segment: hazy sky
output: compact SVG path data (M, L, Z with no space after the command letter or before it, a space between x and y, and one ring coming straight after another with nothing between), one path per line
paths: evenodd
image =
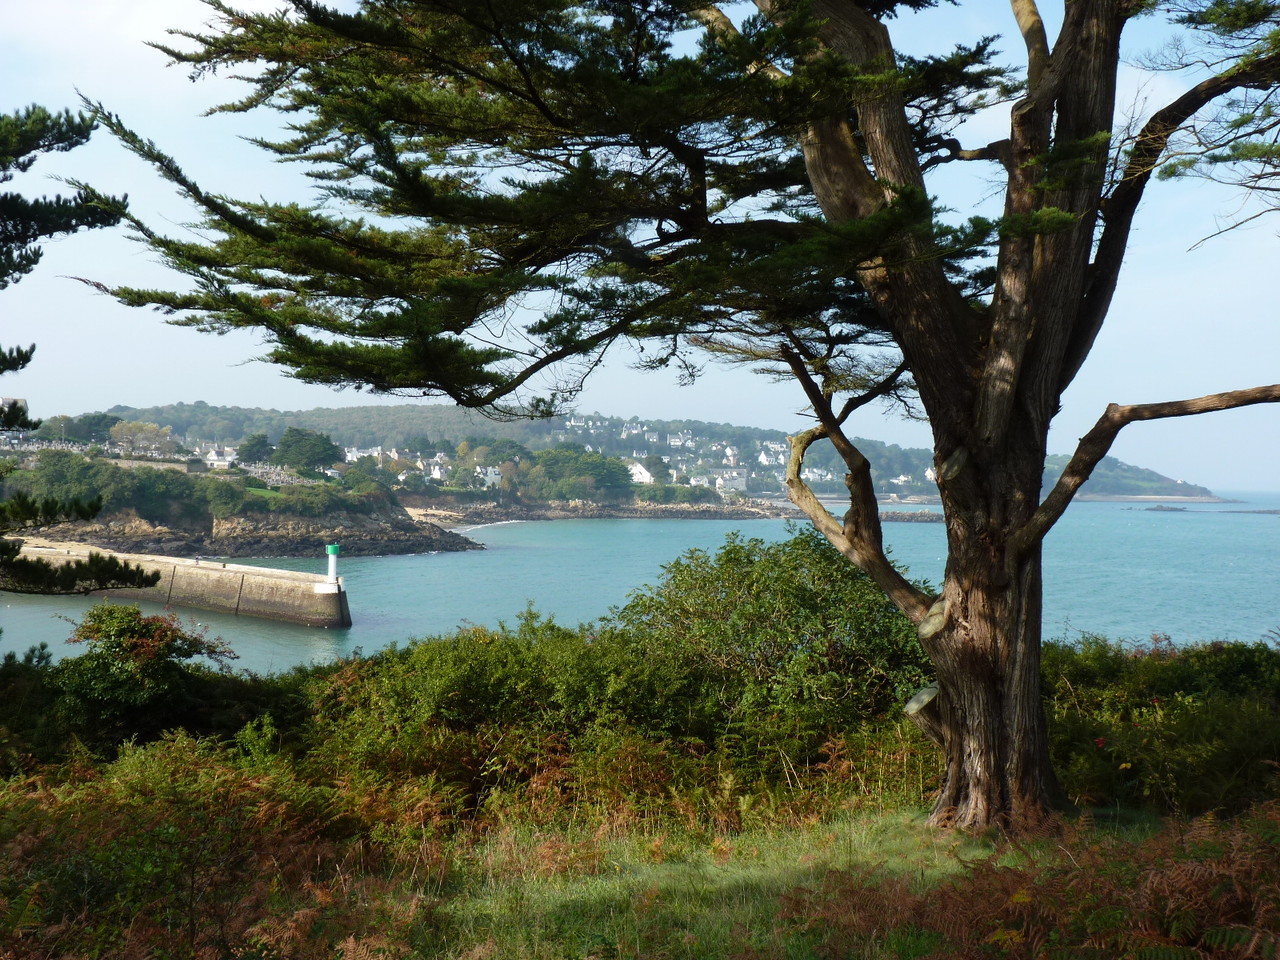
M1118 296L1090 362L1067 395L1051 441L1052 452L1067 453L1108 404L1177 399L1280 380L1280 326L1275 292L1280 255L1280 214L1191 249L1239 209L1240 199L1225 189L1181 183L1153 185L1137 223ZM0 345L37 343L36 359L26 371L0 379L0 395L27 398L35 416L202 400L215 404L293 409L404 401L301 384L254 358L263 348L251 334L217 337L165 325L156 313L122 307L70 278L79 276L137 286L179 284L121 231L93 231L45 244L45 259L35 272L0 294ZM232 97L230 80L192 81L144 41L165 39L165 28L198 25L209 11L197 0L0 0L4 26L0 36L0 110L11 111L35 102L52 109L77 106L77 90L104 104L140 133L156 141L206 188L240 197L301 195L297 171L268 161L237 137L256 130L244 117L200 117L207 107ZM1280 404L1126 428L1111 451L1121 459L1220 490L1280 490ZM740 371L712 370L694 387L680 388L672 374L639 373L617 361L595 376L578 409L622 416L681 417L795 431L803 426L799 389ZM13 183L27 193L59 190L54 175L82 178L111 193L128 193L134 209L155 225L176 227L192 216L150 170L100 132L88 146L40 162ZM912 33L923 42L935 28L951 40L972 40L985 33L1013 31L1007 4L986 0L933 14ZM868 410L851 432L904 446L928 446L927 428ZM1161 103L1184 84L1166 75L1139 87L1133 71L1128 92ZM973 137L983 144L1001 133L990 124Z

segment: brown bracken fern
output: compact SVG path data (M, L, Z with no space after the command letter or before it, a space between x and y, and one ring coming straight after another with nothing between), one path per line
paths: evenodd
M964 863L962 873L933 890L919 889L887 867L831 873L819 888L798 890L784 900L783 918L821 932L825 957L880 957L907 932L931 946L930 958L953 960L972 958L1136 958L1142 960L1173 958L1280 958L1280 805L1269 802L1238 821L1220 822L1210 818L1170 826L1141 842L1105 833L1090 824L1063 827L1057 835L1009 846L991 857Z

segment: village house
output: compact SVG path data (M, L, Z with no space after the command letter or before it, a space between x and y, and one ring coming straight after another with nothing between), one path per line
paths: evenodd
M236 465L237 448L229 447L221 447L214 445L204 452L202 459L209 470L226 470Z

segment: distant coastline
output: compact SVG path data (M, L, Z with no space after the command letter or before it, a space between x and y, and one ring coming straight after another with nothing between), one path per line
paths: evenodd
M346 556L399 555L484 548L459 533L469 528L507 522L577 519L709 519L738 520L781 519L806 520L804 514L788 500L780 498L741 498L720 503L674 504L561 501L516 504L423 502L417 506L405 505L399 519L350 517L346 514L312 518L231 518L218 524L217 535L200 535L139 521L136 516L60 525L32 531L26 539L34 546L72 547L77 546L179 557L315 556L323 552L324 543L339 542ZM939 497L916 496L880 499L881 521L887 523L943 523ZM1108 502L1200 504L1243 502L1215 496L1197 497L1090 495L1076 498L1085 502ZM823 496L820 501L837 515L847 501ZM1269 513L1277 511L1239 511Z
M1238 503L1244 501L1216 496L1172 496L1150 495L1114 495L1076 494L1075 500L1083 502L1119 502L1152 503L1168 502L1173 503Z
M661 504L641 502L619 503L598 503L586 501L555 501L544 503L523 503L503 505L488 503L441 506L405 506L406 510L415 521L433 524L446 529L486 525L499 522L575 519L725 519L729 520L782 519L801 516L796 508L787 500L742 499L724 503L676 504Z

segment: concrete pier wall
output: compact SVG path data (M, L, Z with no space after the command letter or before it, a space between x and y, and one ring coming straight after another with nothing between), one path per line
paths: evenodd
M165 605L190 607L301 624L316 627L346 627L352 625L347 596L340 577L335 584L323 575L212 561L98 551L162 574L159 583L151 588L95 591L95 595L115 598L144 600ZM47 559L55 563L84 557L89 552L87 548L53 548L23 546L22 555Z

